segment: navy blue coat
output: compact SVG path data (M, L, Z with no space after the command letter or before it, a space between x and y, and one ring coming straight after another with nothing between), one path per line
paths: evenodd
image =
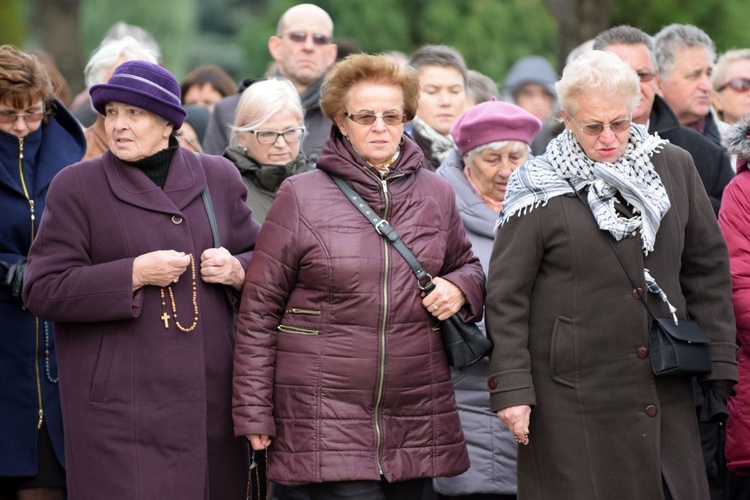
M46 325L48 330L45 336L45 322L39 321L23 306L20 299L12 297L7 289L0 287L0 409L0 476L33 476L37 474L37 429L41 408L58 458L64 464L62 423L58 387L54 382L57 378L57 364L55 358L52 325ZM43 210L48 187L53 177L64 167L80 160L85 152L86 145L82 129L69 112L58 104L58 112L50 121L23 139L0 131L0 260L11 265L26 256ZM24 179L30 199L34 201L35 217L33 221L29 202L22 187L18 161L22 162ZM5 279L5 267L0 269L0 279ZM20 154L23 145L23 160Z

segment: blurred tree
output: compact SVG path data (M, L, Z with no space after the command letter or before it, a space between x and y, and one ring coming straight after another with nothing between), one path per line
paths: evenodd
M599 33L609 28L611 22L612 0L544 0L544 4L557 21L558 25L558 32L555 56L559 73L564 66L567 56L571 51L582 43L593 38Z
M69 89L83 89L83 70L85 63L82 56L79 36L79 12L80 0L36 0L36 7L38 14L31 25L34 37L46 53L50 56L68 84Z
M27 25L25 22L24 0L0 0L0 12L3 12L0 16L0 44L10 44L20 48L25 43L27 32Z

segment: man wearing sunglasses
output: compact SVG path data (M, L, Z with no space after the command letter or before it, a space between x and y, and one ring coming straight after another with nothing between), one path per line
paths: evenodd
M720 56L715 66L711 79L713 86L713 104L719 118L724 122L731 125L737 122L741 117L750 114L750 48L730 50Z
M281 76L290 80L299 93L305 113L305 125L307 133L302 145L303 152L307 154L319 153L330 132L331 123L322 113L319 106L320 88L328 68L336 61L337 47L333 42L333 22L328 14L322 9L312 4L299 4L285 11L278 22L276 35L269 37L268 47L270 54L275 62L274 76ZM242 91L254 82L245 79L240 86L239 93L220 100L216 105L208 125L203 145L205 152L212 154L222 154L229 143L230 126L234 121L234 114Z
M659 136L688 151L692 157L715 212L718 214L722 192L733 176L733 172L727 152L722 148L697 132L681 125L676 114L670 107L666 100L659 95L659 75L654 54L652 37L640 29L629 26L619 26L600 33L594 40L594 49L612 52L629 64L638 75L640 81L641 101L633 113L632 122L647 126L649 133L657 132Z

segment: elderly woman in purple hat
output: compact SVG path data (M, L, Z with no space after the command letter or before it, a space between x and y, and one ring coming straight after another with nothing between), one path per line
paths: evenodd
M246 190L234 165L218 156L196 155L179 147L175 134L185 120L177 80L163 67L143 61L129 61L119 66L106 84L96 85L90 91L94 108L104 116L109 150L99 158L73 164L59 173L51 184L39 232L30 252L24 299L30 311L55 323L70 498L80 499L127 498L195 500L245 498L248 469L246 444L233 436L230 412L235 307L259 228L245 202ZM220 246L211 233L217 227Z
M449 153L437 172L451 184L456 194L456 202L473 251L481 261L484 271L487 272L495 234L495 225L501 208L510 174L527 159L531 150L530 145L541 129L541 121L518 106L493 99L470 108L460 116L451 129L451 134L459 149ZM490 362L486 359L463 372L452 372L455 395L472 465L468 471L455 477L434 479L434 487L440 498L460 497L504 500L516 497L516 444L512 433L502 426L495 413L490 410L489 394L485 388Z

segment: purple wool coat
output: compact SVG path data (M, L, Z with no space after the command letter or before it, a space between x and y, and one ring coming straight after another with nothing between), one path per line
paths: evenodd
M27 281L23 300L36 315L55 322L65 440L69 498L78 500L143 499L219 500L245 497L248 468L246 442L233 436L231 414L231 385L236 297L230 288L200 281L200 254L214 244L201 193L208 182L222 243L247 268L259 228L245 202L247 192L235 167L224 158L202 155L202 166L193 154L181 148L173 156L163 191L138 169L122 163L108 151L101 158L77 163L62 170L52 182L38 235L30 251ZM173 318L165 329L159 287L148 286L132 292L132 268L135 257L148 252L170 248L195 255L199 320L196 329L186 334L176 329ZM190 326L193 314L190 268L172 288L181 325ZM172 315L169 296L166 292L167 311Z

